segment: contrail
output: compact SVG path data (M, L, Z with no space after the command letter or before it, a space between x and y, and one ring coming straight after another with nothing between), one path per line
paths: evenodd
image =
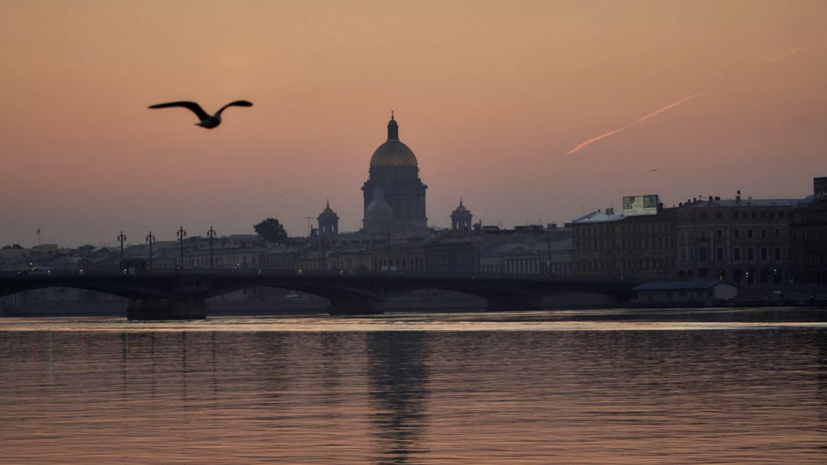
M639 119L628 125L591 139L580 144L562 156L564 157L578 151L584 147L603 138L607 137L636 125L662 112L679 105L704 93L704 91L682 99L674 103L660 109Z
M801 48L797 48L797 49L792 50L785 53L769 60L767 63L773 62L786 56L797 52L801 50Z

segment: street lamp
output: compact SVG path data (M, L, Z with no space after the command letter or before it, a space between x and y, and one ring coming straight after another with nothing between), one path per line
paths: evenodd
M213 241L216 236L216 232L213 228L212 225L207 233L209 238L210 254L210 269L213 270L214 268L214 262L213 245Z
M180 243L180 270L183 270L184 266L184 239L187 234L181 225L176 234L179 239Z
M152 270L152 258L153 260L152 246L155 241L155 237L150 231L146 238L149 248L149 269Z
M123 234L122 230L121 232L117 239L118 240L120 241L120 265L121 269L124 265L124 241L128 238Z

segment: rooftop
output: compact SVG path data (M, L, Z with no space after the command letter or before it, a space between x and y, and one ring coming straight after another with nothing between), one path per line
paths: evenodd
M622 213L617 213L612 209L607 209L607 211L595 211L574 220L572 223L576 224L589 223L611 222L614 221L622 220L624 217Z
M794 207L804 205L810 202L810 198L804 199L736 199L704 200L700 200L693 202L687 202L682 205L683 208L725 208L748 207Z

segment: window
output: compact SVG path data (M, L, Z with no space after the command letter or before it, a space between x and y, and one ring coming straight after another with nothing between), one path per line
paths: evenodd
M724 249L721 247L719 247L718 246L716 256L717 254L717 260L722 261L724 256Z
M703 219L706 219L706 212L701 212L700 216L702 220Z
M733 258L734 260L739 261L741 260L741 253L740 248L735 248L733 252Z
M754 260L754 251L752 247L749 247L747 251L747 260L750 261Z
M763 247L761 250L761 260L767 260L768 258L768 252L766 247Z
M738 229L734 229L733 232L733 237L735 238L739 238L740 236L740 230Z
M777 227L774 231L774 237L776 238L780 238L780 231Z
M764 219L765 217L766 219L766 212L761 211L763 212L760 213L760 218Z
M756 217L757 219L757 212L753 211L751 213L751 218L755 219Z
M778 218L784 218L784 212L782 211L783 212L778 212Z
M722 219L722 212L716 212L716 219Z
M748 238L752 238L753 236L753 231L752 229L748 229Z
M773 219L776 216L774 211L770 211L772 212L769 212L769 218Z
M777 246L774 250L774 258L776 261L780 261L781 259L781 249L778 247Z
M723 230L719 229L717 231L717 238L723 238Z
M738 219L739 217L739 212L735 211L734 213L733 211L733 219Z
M762 238L766 238L767 236L767 230L765 229L761 229L761 236Z

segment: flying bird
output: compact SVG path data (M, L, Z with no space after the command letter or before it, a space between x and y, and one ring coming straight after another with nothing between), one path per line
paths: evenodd
M221 113L227 108L231 106L251 107L253 103L243 100L238 100L227 104L220 109L212 116L205 112L198 103L186 101L182 101L158 104L148 107L151 109L157 109L175 107L181 107L189 109L197 115L201 122L194 124L207 129L211 129L216 127L221 124Z

